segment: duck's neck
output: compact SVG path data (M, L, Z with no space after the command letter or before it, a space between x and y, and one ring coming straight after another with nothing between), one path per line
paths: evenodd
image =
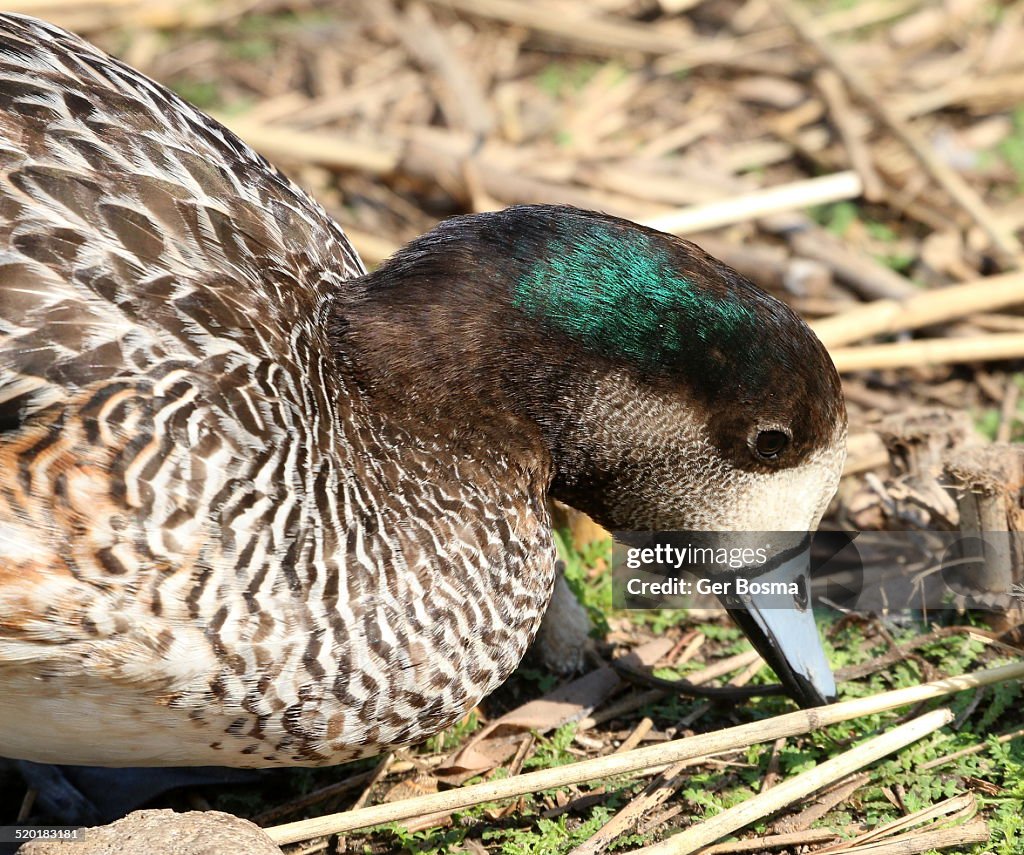
M451 443L503 450L547 472L551 493L608 525L652 524L635 516L639 505L627 495L658 481L650 471L651 461L675 449L699 446L717 389L736 389L764 367L755 343L757 290L695 247L611 217L566 209L529 206L446 221L338 296L334 330L339 351L351 360L351 371L386 414Z
M687 412L664 413L662 403L652 397L651 385L640 392L637 377L539 325L529 324L500 297L485 299L466 290L477 286L462 280L405 284L398 291L393 270L367 275L336 307L334 332L338 351L344 355L347 369L374 403L374 409L412 434L439 440L449 448L484 460L502 456L538 487L610 527L621 526L623 504L635 500L648 415L654 422L671 421L675 430L686 430L691 423ZM484 280L493 294L502 295L502 289Z
M573 375L572 358L534 330L515 323L506 306L481 300L467 301L458 282L451 282L445 294L426 287L404 287L396 291L394 280L370 273L337 306L334 331L338 351L343 354L354 378L374 401L375 409L413 433L441 438L455 449L505 451L538 470L538 475L550 482L565 430L577 408L576 395L566 393L564 379ZM586 378L574 377L574 387L585 387Z

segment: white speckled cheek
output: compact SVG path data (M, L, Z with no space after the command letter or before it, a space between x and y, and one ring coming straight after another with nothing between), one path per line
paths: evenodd
M803 464L769 473L738 473L735 490L741 499L736 512L735 529L746 531L810 531L816 529L838 485L846 455L845 443L846 433L845 428L838 432L833 444L813 454Z
M591 404L586 414L597 427L593 437L596 446L607 449L628 447L627 454L634 460L634 476L614 498L614 511L638 529L765 531L803 531L815 528L837 488L845 457L846 424L838 427L831 443L798 465L770 472L753 472L737 468L722 456L708 436L706 427L689 404L677 399L638 394L632 380L624 375L608 376L602 396ZM652 430L636 431L636 423L656 427Z

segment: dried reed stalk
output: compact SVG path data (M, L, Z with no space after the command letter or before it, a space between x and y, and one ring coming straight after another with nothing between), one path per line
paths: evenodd
M440 811L453 811L485 802L514 797L609 776L625 774L669 763L736 749L786 736L794 736L840 722L990 684L1024 678L1024 663L1014 663L983 671L954 677L823 707L795 712L710 733L508 778L490 781L453 790L282 825L267 829L267 833L278 844L290 843L325 835L342 833Z
M926 823L933 825L940 821L945 823L958 822L972 818L977 812L976 798L973 793L966 793L926 807L873 829L852 839L842 841L818 851L815 855L834 855L888 839L893 840L904 836L909 830Z
M832 44L814 26L807 13L791 0L771 0L771 4L783 17L804 42L811 46L838 74L851 92L863 102L913 154L922 167L979 226L1009 263L1019 267L1022 248L1015 235L998 222L989 208L973 188L937 154L921 133L901 118L856 68L837 52Z
M618 837L637 824L642 816L668 799L685 782L684 770L698 762L693 760L676 762L666 769L640 793L589 838L571 851L568 855L597 855L604 850ZM733 686L746 685L761 669L765 664L763 660L753 662L746 670L728 683ZM706 710L711 704L703 704L698 710Z
M843 855L922 855L937 849L951 848L956 847L956 852L964 852L966 847L976 843L987 842L991 836L986 822L980 819L959 826L920 832L913 832L895 837L891 840L877 841L845 850Z
M832 841L839 836L839 832L826 829L818 828L807 830L727 842L706 848L700 855L737 855L748 852L760 853L768 849L785 848L790 849L794 847Z
M382 175L394 171L401 162L398 146L377 143L372 145L353 142L339 134L315 131L305 131L247 120L243 117L216 115L213 115L254 148L270 156L293 162L300 161L341 169L354 169L374 175Z
M944 708L925 714L830 759L808 771L789 779L662 842L636 850L636 855L688 855L724 836L734 832L870 764L911 744L952 721L953 713Z
M764 189L705 204L691 206L647 220L644 224L656 229L677 234L692 233L750 220L769 215L855 198L862 194L862 183L858 174L851 170Z
M975 312L983 312L1024 303L1024 273L1010 273L1004 275L979 279L962 285L931 290L903 299L878 300L811 323L811 327L827 347L835 347L872 337L964 318Z
M833 362L841 373L869 370L1003 360L1024 357L1024 333L1004 333L966 338L937 338L870 346L842 348L831 351Z

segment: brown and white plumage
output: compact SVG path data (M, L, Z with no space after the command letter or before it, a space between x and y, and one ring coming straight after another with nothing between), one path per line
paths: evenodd
M78 764L273 766L335 763L427 737L459 718L515 668L537 628L553 584L554 559L545 496L567 500L611 529L674 528L805 531L816 526L842 471L846 420L838 377L823 347L796 314L690 243L612 217L548 205L449 219L367 275L341 230L320 207L233 135L152 81L57 27L0 14L0 756ZM796 597L792 615L751 614L745 628L802 704L822 703L836 692L806 603ZM804 573L789 557L778 573Z
M228 132L158 85L57 28L16 16L0 18L0 456L0 754L57 762L255 765L334 762L428 735L452 721L509 673L533 633L551 584L552 558L540 488L507 459L436 461L443 449L381 420L338 364L327 340L326 312L362 265L339 227L315 203ZM508 483L519 481L531 503L505 508ZM466 507L466 522L442 511L451 502ZM97 739L98 723L119 735L113 743Z

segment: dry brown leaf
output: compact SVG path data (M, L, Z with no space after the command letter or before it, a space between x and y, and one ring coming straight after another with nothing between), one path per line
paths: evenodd
M588 715L611 694L622 680L610 666L605 666L520 707L493 721L435 771L435 775L445 783L460 784L469 778L494 768L514 754L524 732L535 731L543 734ZM647 643L631 652L626 658L631 664L653 666L672 648L672 639L660 638Z

